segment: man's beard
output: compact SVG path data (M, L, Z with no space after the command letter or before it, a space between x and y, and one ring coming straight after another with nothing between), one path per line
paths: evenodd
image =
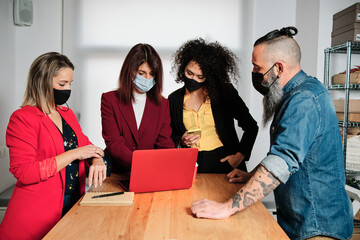
M263 126L265 127L270 120L271 120L275 113L281 103L283 92L282 88L278 80L276 80L277 76L275 75L273 70L272 70L267 74L269 74L267 83L265 84L268 86L272 83L273 83L271 86L267 95L264 96L263 101ZM273 84L274 79L275 81Z

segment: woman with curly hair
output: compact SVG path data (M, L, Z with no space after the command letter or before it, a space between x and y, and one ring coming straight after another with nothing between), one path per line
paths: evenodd
M180 88L169 95L170 112L171 116L172 138L177 146L198 148L199 152L197 161L199 173L227 173L236 168L246 171L245 160L249 159L258 131L257 123L250 114L248 109L231 82L238 77L238 70L236 64L237 58L234 53L216 42L209 43L200 38L186 42L175 54L172 71L176 73L176 82L184 83L184 87ZM234 126L234 119L238 121L238 126L242 128L244 132L240 142Z

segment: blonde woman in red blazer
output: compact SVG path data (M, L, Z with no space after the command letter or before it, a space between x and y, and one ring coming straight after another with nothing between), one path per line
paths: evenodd
M162 90L162 78L163 72L161 60L158 54L153 47L147 44L136 44L129 52L125 59L120 73L119 82L119 88L115 91L108 92L103 94L101 100L102 132L107 147L106 150L112 158L112 171L118 172L130 170L131 165L133 151L139 149L174 148L174 144L171 138L170 116L169 103L161 94Z
M16 184L3 220L0 226L0 239L41 239L60 219L65 212L63 208L66 177L68 167L77 161L78 171L79 192L77 196L83 195L85 191L85 172L84 159L89 159L91 163L89 174L89 186L93 181L95 186L100 185L106 176L106 167L102 159L104 153L100 148L93 145L83 133L72 110L58 105L64 104L70 95L70 85L73 79L73 65L66 56L54 52L41 55L33 63L30 69L25 97L22 108L14 112L10 118L6 134L6 142L10 152L10 171L17 180ZM69 126L76 137L77 146L70 150L65 151L63 135L65 127L63 123Z

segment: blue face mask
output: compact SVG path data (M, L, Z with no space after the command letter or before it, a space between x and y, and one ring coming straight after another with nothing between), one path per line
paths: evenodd
M136 77L134 81L133 81L137 90L140 92L145 93L149 91L155 84L156 83L154 79L155 78L148 79L139 75L136 75Z

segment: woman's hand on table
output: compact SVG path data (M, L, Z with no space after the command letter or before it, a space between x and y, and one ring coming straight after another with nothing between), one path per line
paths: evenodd
M238 182L242 183L246 182L253 176L253 172L250 172L250 173L237 169L233 169L227 176L229 182L234 182L232 183Z
M228 161L230 165L234 168L237 168L244 159L244 155L242 153L238 152L235 154L227 156L219 161L223 162Z
M90 167L89 168L89 174L88 185L91 186L93 182L96 189L97 186L101 186L103 182L106 178L106 171L107 169L102 157L92 158L92 163Z
M200 135L194 135L190 134L190 136L187 131L183 134L183 135L180 141L181 148L182 147L189 147L194 144L200 139Z

